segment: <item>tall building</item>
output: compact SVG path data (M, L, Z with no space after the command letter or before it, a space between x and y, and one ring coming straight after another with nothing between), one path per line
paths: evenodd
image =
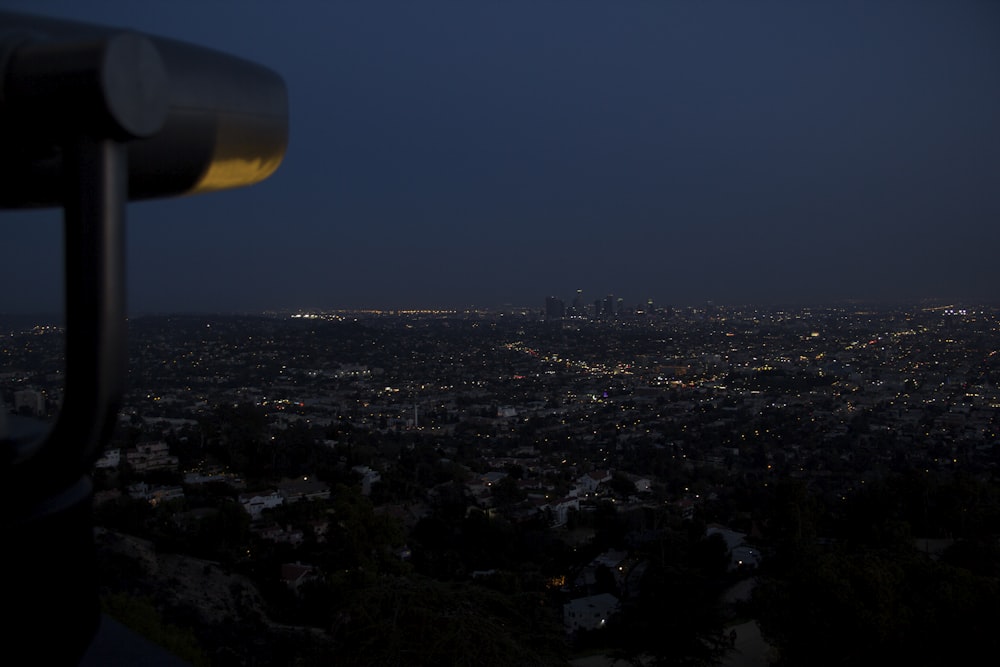
M562 320L565 316L565 305L562 299L552 296L546 298L546 320Z
M584 315L584 304L582 292L582 289L578 289L572 302L570 314L574 316L580 316Z

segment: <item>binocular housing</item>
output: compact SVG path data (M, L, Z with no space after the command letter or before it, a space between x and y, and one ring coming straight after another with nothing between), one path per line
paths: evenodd
M284 80L273 71L254 63L193 44L101 26L0 12L0 166L0 208L61 207L62 141L76 132L105 134L127 142L128 172L127 199L138 200L212 191L255 184L271 175L282 161L288 141L288 106Z
M54 423L47 433L26 435L0 432L0 528L3 532L1 599L7 607L6 620L0 623L0 641L12 659L45 664L78 664L98 634L100 619L92 515L92 468L116 423L127 370L125 296L125 203L130 201L214 191L254 184L270 176L283 160L288 138L287 94L283 80L271 70L225 54L183 42L103 26L0 12L0 209L61 207L64 213L65 351L63 396Z

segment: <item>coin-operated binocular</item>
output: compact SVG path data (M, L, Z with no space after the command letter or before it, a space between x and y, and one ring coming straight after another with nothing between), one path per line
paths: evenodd
M74 663L85 653L97 630L100 618L95 578L91 470L114 427L126 377L124 247L125 206L128 201L212 191L255 184L273 173L284 157L288 133L287 92L282 78L264 67L199 46L110 27L0 12L0 209L63 208L65 293L65 383L59 413L47 432L18 437L0 431L0 528L2 532L0 600L8 620L0 621L3 650L37 664Z

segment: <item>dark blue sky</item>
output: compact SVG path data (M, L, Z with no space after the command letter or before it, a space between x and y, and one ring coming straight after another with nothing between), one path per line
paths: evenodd
M129 205L129 306L131 312L367 307L541 306L547 294L569 298L580 288L588 301L612 293L630 302L652 298L660 304L805 302L933 298L1000 301L1000 3L957 0L934 2L570 1L265 1L2 0L9 9L127 27L209 46L272 67L286 78L291 100L291 139L284 163L270 180L248 189ZM46 311L60 306L60 215L54 211L0 213L4 239L0 248L0 311Z

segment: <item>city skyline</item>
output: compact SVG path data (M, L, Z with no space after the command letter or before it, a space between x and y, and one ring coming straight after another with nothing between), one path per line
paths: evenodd
M252 312L302 309L543 307L546 295L569 300L578 288L593 300L614 293L634 303L800 304L850 301L898 302L922 299L995 302L1000 274L992 249L999 241L1000 192L992 185L1000 170L1000 90L993 84L1000 67L1000 7L983 3L656 3L622 6L611 3L339 3L301 2L290 8L265 3L217 4L40 1L9 0L9 10L131 28L218 49L272 68L289 84L292 135L286 160L270 179L250 189L128 205L128 303L130 312ZM1 312L44 312L61 309L59 211L0 211L5 238L0 250Z

